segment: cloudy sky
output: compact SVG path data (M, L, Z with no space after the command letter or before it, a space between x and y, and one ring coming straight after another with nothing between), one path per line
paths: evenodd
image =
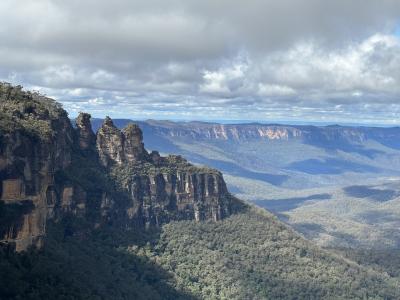
M400 124L400 0L249 0L245 1L225 0L148 0L144 1L128 0L0 0L0 79L40 91L61 101L72 117L80 111L87 111L98 117L106 115L139 119L231 120L344 122L378 124Z

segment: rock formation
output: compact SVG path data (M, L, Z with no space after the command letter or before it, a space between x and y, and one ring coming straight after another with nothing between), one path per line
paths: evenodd
M149 155L144 147L142 131L140 129L136 124L129 124L121 131L115 126L110 118L106 117L102 126L97 133L97 150L99 154L101 162L104 167L109 167L112 165L120 165L128 163L143 162L149 159Z
M113 123L111 119L107 116L104 121L103 126L99 130L97 134L97 151L98 151L101 163L106 167L108 167L115 163L121 165L125 161L124 152L124 137L122 133Z
M90 114L84 113L80 113L77 119L75 120L78 133L79 141L79 147L83 150L93 149L96 143L96 138L95 134L94 134L91 126L90 119L91 118Z
M92 131L89 114L81 113L76 120L76 130L72 127L65 111L54 101L34 93L26 92L20 88L5 84L0 84L0 238L2 244L14 245L17 251L25 250L31 245L40 247L44 240L47 221L57 222L68 215L90 222L92 229L107 223L125 228L136 226L157 226L169 221L178 219L213 220L217 221L231 213L234 199L228 192L221 173L213 169L195 167L179 156L162 157L154 150L150 155L144 148L142 132L136 124L130 124L121 131L116 127L108 116L96 134Z
M128 162L145 161L149 159L149 156L147 152L144 147L143 140L143 135L141 129L135 124L131 124L126 125L128 126L123 129L122 133L124 137L124 148L125 160Z
M136 175L129 180L127 187L136 201L141 204L141 213L146 225L165 223L172 219L194 219L198 221L209 219L216 221L221 219L229 214L229 206L221 195L227 195L226 187L220 174L212 174L208 172L185 171L175 170L173 172L167 173L157 173L145 176Z
M48 107L48 100L31 93L22 92L20 87L15 88L9 85L2 85L0 91L0 192L0 217L1 221L0 228L0 240L11 241L15 242L16 250L26 249L30 245L40 245L45 234L47 216L53 215L58 199L54 174L58 171L67 168L71 162L73 130L65 112L55 105L50 111Z
M111 119L107 117L97 134L97 150L102 164L114 177L115 181L119 183L124 190L128 192L130 200L130 204L127 209L128 218L138 220L147 226L154 225L159 225L173 219L195 219L199 221L207 219L218 220L229 214L228 193L221 174L215 170L204 168L195 168L180 156L161 157L158 152L154 151L150 154L144 148L142 131L136 124L129 124L121 131L114 126Z

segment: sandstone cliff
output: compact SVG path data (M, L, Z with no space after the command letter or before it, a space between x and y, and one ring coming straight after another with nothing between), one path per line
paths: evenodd
M279 124L263 124L257 123L235 124L223 124L199 122L178 122L164 121L148 120L141 123L141 126L146 127L148 132L161 137L174 138L191 138L197 140L244 141L249 141L260 140L264 141L281 140L285 141L292 140L301 140L309 143L322 142L326 143L339 141L346 142L360 143L368 139L375 140L380 140L394 137L395 132L391 129L373 128L354 127L334 126L285 125ZM127 122L127 120L119 120Z
M157 226L170 220L185 219L205 220L210 219L216 221L232 213L234 198L229 194L221 174L216 170L195 167L179 156L162 157L154 150L150 155L144 148L142 132L136 124L130 124L122 130L116 128L108 116L96 134L92 131L89 114L81 113L77 119L75 129L71 124L66 112L55 102L38 94L23 91L20 87L15 87L2 83L0 89L0 239L3 244L14 245L17 251L25 250L31 245L40 247L46 234L46 225L50 220L57 222L67 216L84 219L90 223L93 228L107 224L127 228L135 226Z
M49 100L36 94L22 92L20 87L13 87L9 85L0 85L0 153L1 231L1 239L7 241L14 241L18 250L22 250L31 245L40 245L45 234L47 217L54 215L54 208L59 202L54 176L56 172L69 166L71 162L71 157L73 134L73 130L65 112L60 107Z
M197 168L190 164L184 159L178 156L161 157L157 152L148 153L144 148L142 132L137 125L130 124L121 131L115 127L110 119L106 118L102 126L97 133L97 149L102 165L109 170L113 179L120 184L120 187L130 195L131 203L127 210L129 218L139 219L148 226L152 224L158 225L173 219L195 219L199 221L207 219L218 220L229 214L229 198L225 183L221 175L218 171L206 168Z

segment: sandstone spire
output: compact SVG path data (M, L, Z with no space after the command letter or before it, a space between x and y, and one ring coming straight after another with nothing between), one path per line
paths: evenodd
M126 160L129 162L143 161L148 160L149 155L148 154L144 147L143 140L143 135L141 130L138 125L131 123L124 128L122 132L125 138L124 141L124 152Z
M93 149L96 143L96 137L94 133L93 132L90 120L91 116L90 114L81 112L77 118L75 122L78 130L79 140L79 145L82 150L86 150Z
M117 164L121 164L125 161L124 152L124 137L122 133L113 123L110 117L107 116L104 121L101 128L98 130L97 135L96 144L100 160L102 164L106 167L108 167L115 163Z

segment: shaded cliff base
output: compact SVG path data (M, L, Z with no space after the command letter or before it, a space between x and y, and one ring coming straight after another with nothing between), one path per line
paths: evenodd
M42 249L19 253L8 252L4 250L0 253L0 297L12 299L220 299L396 299L400 298L399 281L383 273L379 273L316 247L299 236L272 216L255 208L251 208L216 222L211 221L199 222L192 220L171 222L158 228L154 227L146 231L131 230L117 230L113 227L102 227L90 233L77 230L88 225L74 218L65 218L62 222L49 224L47 241Z
M91 224L79 224L76 219L71 218L59 223L50 223L44 247L39 250L32 248L18 254L10 249L0 248L0 299L7 299L156 299L194 299L189 293L175 289L171 283L171 275L147 258L129 254L122 250L127 244L134 243L145 247L147 239L158 233L151 231L147 231L148 237L136 232L124 233L118 232L111 228L99 230L90 234L82 232L78 235L71 233L83 226L87 226Z

